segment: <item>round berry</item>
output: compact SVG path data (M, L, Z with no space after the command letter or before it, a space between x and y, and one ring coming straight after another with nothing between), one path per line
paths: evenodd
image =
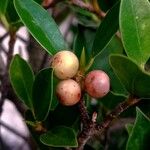
M71 106L75 104L80 100L81 96L81 89L78 83L75 81L71 79L67 79L67 80L60 81L56 88L56 94L58 98L60 103L66 106Z
M54 74L60 79L67 79L71 78L76 75L77 72L79 67L79 63L78 59L74 53L70 51L64 50L65 51L61 51L55 54L52 60L52 68L54 68Z
M90 72L89 72L86 77L85 80L85 89L90 96L94 98L100 98L104 96L109 92L110 88L110 80L108 76L104 71L100 70L95 70Z

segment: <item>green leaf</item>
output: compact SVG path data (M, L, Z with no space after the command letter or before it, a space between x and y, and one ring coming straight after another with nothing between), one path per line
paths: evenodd
M47 146L42 144L40 140L40 136L39 132L35 131L35 127L36 123L35 117L34 117L32 112L29 110L28 109L25 113L24 117L25 119L26 124L30 132L30 135L35 143L37 147L37 150L49 150L49 146L48 148Z
M150 23L149 25L150 19L150 5L148 0L123 0L121 1L120 12L120 29L125 50L128 56L132 59L139 65L143 67L145 63L146 63L150 56L150 49L149 51L150 43L150 34L147 33L149 33Z
M41 4L43 0L33 0L39 4Z
M136 110L136 119L132 130L129 136L128 142L127 143L126 150L149 150L150 146L149 146L150 130L150 120L138 107Z
M10 28L13 29L17 30L22 24L16 11L14 7L13 0L1 0L0 3L0 20L8 31Z
M8 3L6 11L6 14L7 22L8 20L9 24L13 24L12 25L16 23L17 23L21 24L20 19L14 7L13 0L8 0Z
M33 86L33 95L32 93L33 105L35 118L39 121L45 120L47 116L50 109L51 104L53 96L53 70L50 68L46 69L44 69L39 72L35 78L35 80Z
M69 7L75 12L76 18L77 18L79 23L84 26L89 27L97 27L97 26L99 23L99 18L93 13L87 10L77 6L75 6L68 4Z
M119 2L113 6L109 11L104 19L97 30L95 38L93 43L92 52L92 56L94 57L100 53L107 45L110 41L113 36L117 31L119 27L119 7L120 3Z
M133 124L129 123L127 125L126 123L126 127L125 125L127 131L130 136L131 133L133 128Z
M119 94L124 95L128 95L127 91L125 90L123 86L120 82L118 78L114 73L109 63L109 56L112 54L122 54L123 52L123 47L119 39L115 36L113 36L113 37L109 43L100 54L96 56L90 70L94 70L98 69L103 70L107 73L108 73L109 76L111 81L111 90L115 93L121 95Z
M30 67L26 61L22 59L19 55L15 55L10 65L9 71L9 75L11 83L18 97L31 109L33 108L31 97L32 89L34 78L33 72L32 71Z
M63 126L58 126L40 136L40 139L42 143L48 146L57 147L77 147L78 145L75 132L71 128Z
M0 16L5 14L6 13L6 9L8 4L8 0L0 0Z
M79 60L81 58L81 54L84 47L85 50L86 60L89 60L91 57L91 52L94 36L95 38L95 34L96 30L92 28L87 27L80 25L78 25L78 31L74 41L73 49L75 54L76 54Z
M58 103L58 99L56 95L56 90L55 92L56 88L56 87L60 81L59 79L54 76L53 77L53 96L51 104L50 110L55 110L56 106L57 108Z
M116 107L117 105L118 104L122 102L126 99L126 97L121 95L118 95L112 92L109 92L106 96L100 99L100 102L107 108L111 110L112 109Z
M98 3L101 9L105 12L113 6L118 0L109 1L101 0L97 0Z
M14 4L19 16L22 20L22 21L26 26L30 32L34 37L45 49L48 53L53 55L54 54L60 50L66 49L67 48L64 40L55 22L51 16L50 16L46 10L45 10L38 4L32 0L14 0Z
M149 74L141 69L139 66L130 59L128 57L121 55L113 54L115 55L111 55L110 60L111 65L115 73L119 78L122 83L128 91L130 93L139 97L147 98L150 97L150 86L149 88L148 83L150 83L150 74Z
M77 106L76 105L74 106L69 106L71 107L64 106L60 104L59 103L53 112L51 112L51 116L49 120L51 122L51 126L54 127L60 125L68 126L69 127L73 126L73 125L75 121L79 116L79 111Z

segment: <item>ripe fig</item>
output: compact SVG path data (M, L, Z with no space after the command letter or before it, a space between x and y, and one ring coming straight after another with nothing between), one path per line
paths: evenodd
M66 106L71 106L75 104L80 100L81 96L81 89L78 83L75 81L71 79L67 79L67 80L60 81L56 88L56 94L58 98L60 103Z
M95 70L90 72L89 72L86 77L85 80L85 89L90 96L94 98L100 98L104 96L109 92L110 88L110 80L108 76L104 71L100 70Z
M79 63L78 59L74 53L70 51L64 50L62 51L61 51L55 54L52 60L52 68L54 68L54 74L60 79L67 79L71 78L76 75L77 72L79 67Z

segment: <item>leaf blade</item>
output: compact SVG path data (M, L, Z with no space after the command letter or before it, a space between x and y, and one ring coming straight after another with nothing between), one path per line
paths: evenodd
M0 16L5 14L6 13L6 9L8 4L8 0L1 0L0 3Z
M34 76L32 71L30 67L26 61L22 59L19 55L15 55L13 59L12 60L11 65L10 63L9 74L10 80L13 87L13 88L20 99L31 109L33 109L31 97L33 81L34 81Z
M92 56L94 57L100 53L100 51L102 51L107 45L113 36L117 31L119 27L119 7L120 3L118 1L109 11L104 19L97 30L95 38L93 43L92 52ZM111 24L111 29L109 29L110 27ZM112 23L113 20L113 25Z
M120 14L119 18L120 22L120 29L123 41L123 44L125 48L125 50L128 56L132 59L139 65L143 67L147 60L149 59L150 55L149 47L150 47L149 41L150 39L150 35L148 34L150 26L149 21L150 23L150 5L148 1L149 0L122 0L121 3L120 10Z
M53 70L50 68L46 69L44 69L39 72L35 78L35 80L33 86L32 98L33 102L34 113L35 117L38 121L42 121L46 119L47 116L50 109L51 104L53 95Z
M77 141L75 133L71 128L64 126L58 126L54 128L48 132L40 136L40 139L42 143L48 146L57 147L77 147L78 143L77 145Z
M136 119L133 127L131 132L127 143L126 150L137 150L148 149L149 145L148 139L147 140L148 141L144 141L147 139L144 138L148 138L148 135L150 132L150 120L138 107L136 110ZM148 142L148 143L144 143L147 142Z
M115 73L118 77L127 90L130 94L135 95L141 98L149 98L150 96L150 87L146 84L150 82L150 74L149 74L141 69L137 64L127 57L126 56L114 54L110 56L110 62L111 66Z
M58 50L67 49L66 44L55 22L53 19L42 7L32 0L25 0L27 1L21 0L14 0L14 4L17 12L21 19L24 24L25 24L29 31L34 37L45 49L48 53L52 55L56 53Z

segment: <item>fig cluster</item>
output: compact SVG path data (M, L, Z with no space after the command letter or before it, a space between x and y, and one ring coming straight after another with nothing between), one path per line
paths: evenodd
M81 82L84 83L84 87L84 89L80 87L83 87L83 85L80 84L76 77L78 76L79 68L79 61L77 57L73 52L65 50L64 50L57 53L53 56L51 65L54 70L54 73L57 78L62 80L58 83L58 84L56 88L56 94L59 100L59 101L62 105L69 106L76 105L74 104L78 103L81 98L81 93L83 90L87 92L91 97L96 98L100 98L104 96L109 92L110 88L110 80L108 76L104 71L100 70L94 70L88 73Z

